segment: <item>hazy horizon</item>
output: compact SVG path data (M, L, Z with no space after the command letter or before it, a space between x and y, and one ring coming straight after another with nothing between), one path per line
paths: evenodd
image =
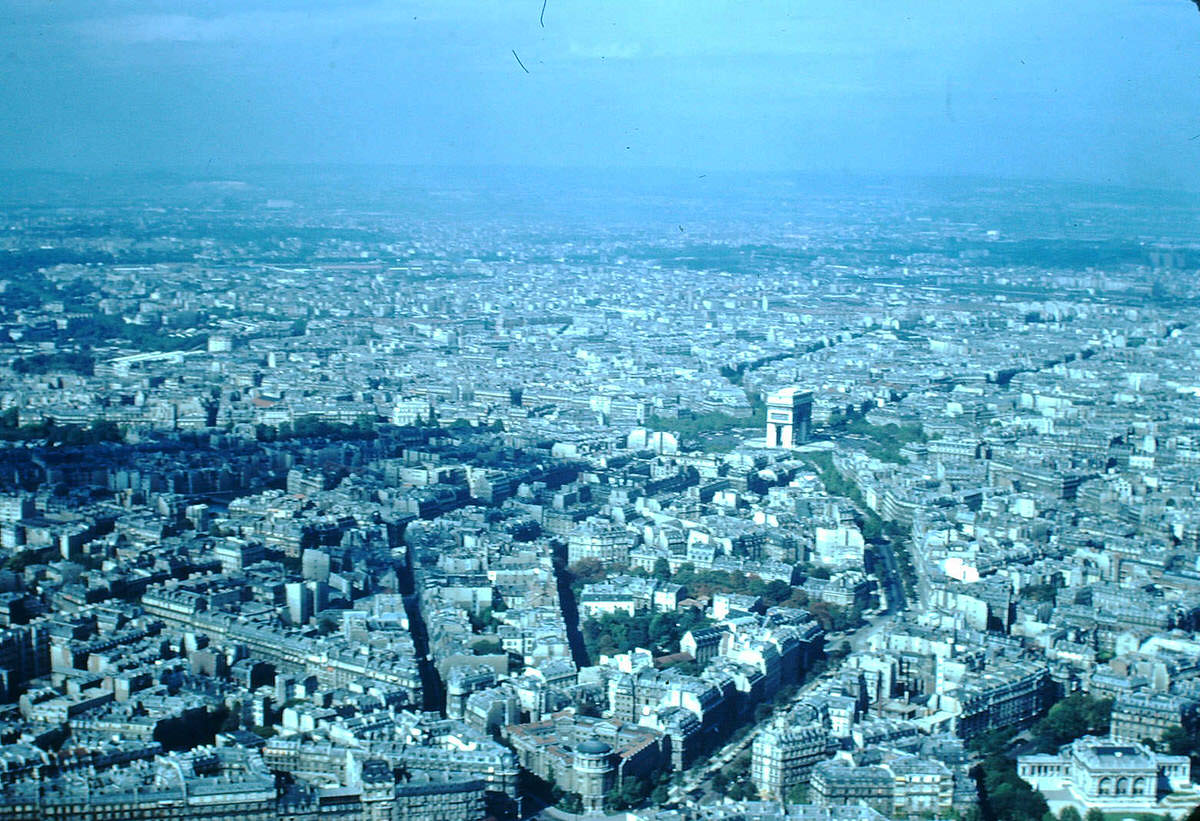
M1200 162L1200 13L1188 0L1114 0L1087 4L915 2L885 6L871 2L662 3L504 2L231 2L5 1L0 60L9 79L0 89L0 168L109 175L162 170L190 173L262 166L360 166L697 172L1067 181L1146 189L1195 190Z

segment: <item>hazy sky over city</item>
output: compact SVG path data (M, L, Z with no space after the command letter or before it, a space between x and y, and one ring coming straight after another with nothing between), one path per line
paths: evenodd
M547 0L542 23L543 0L334 0L308 3L289 0L0 0L0 148L4 167L91 170L176 166L219 169L241 164L318 163L583 167L677 167L698 170L764 170L1062 178L1172 188L1200 188L1200 13L1190 0L915 0L812 0L805 2L686 0Z

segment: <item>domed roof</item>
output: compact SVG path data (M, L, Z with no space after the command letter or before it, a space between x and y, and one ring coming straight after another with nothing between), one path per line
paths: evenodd
M590 739L579 744L577 748L577 752L587 755L606 755L611 753L612 749L610 745L595 739Z

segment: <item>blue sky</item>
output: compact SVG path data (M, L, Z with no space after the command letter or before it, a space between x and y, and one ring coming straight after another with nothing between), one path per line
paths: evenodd
M542 0L338 1L0 0L0 167L103 170L156 167L220 167L266 163L538 166L596 168L678 167L700 171L800 171L1070 179L1165 188L1200 188L1200 13L1190 0L967 0L814 0L803 2L688 0L547 0L542 27Z

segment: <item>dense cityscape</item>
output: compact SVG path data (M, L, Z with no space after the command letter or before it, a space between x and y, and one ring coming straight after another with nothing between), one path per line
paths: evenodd
M1097 188L844 180L685 181L667 193L580 185L568 212L551 214L520 180L329 179L309 185L266 173L241 179L158 179L128 187L32 178L8 189L0 238L0 592L0 819L562 819L605 815L641 821L1184 818L1200 797L1200 507L1200 250L1192 239L1199 211L1185 200Z

